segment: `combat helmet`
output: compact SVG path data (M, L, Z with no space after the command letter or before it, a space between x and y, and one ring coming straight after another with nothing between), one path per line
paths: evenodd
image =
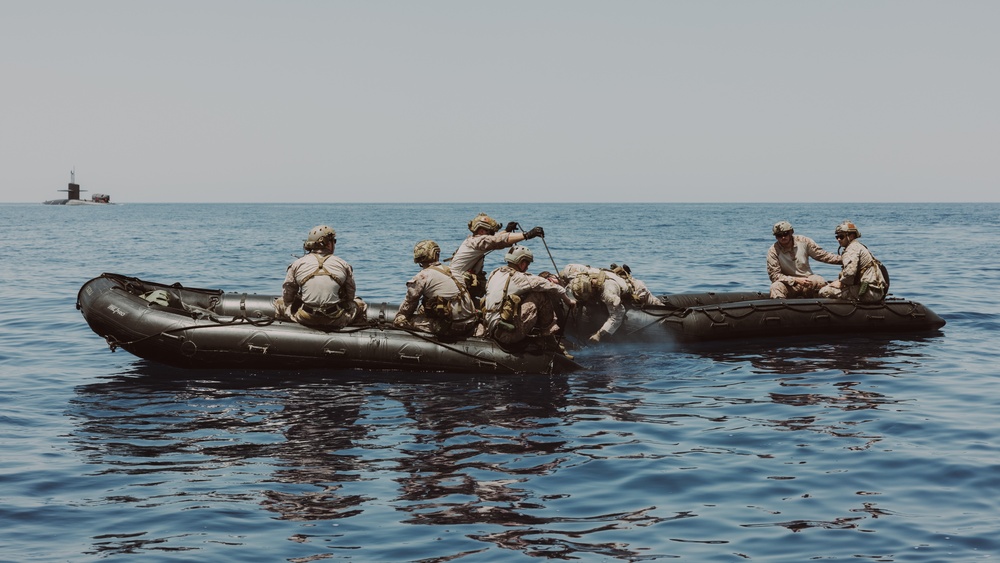
M853 234L856 238L860 238L861 234L860 232L854 223L848 220L846 220L836 226L835 230L835 234Z
M439 259L440 253L440 247L434 240L423 240L415 244L413 251L414 263L421 264L426 264L435 262Z
M480 213L469 222L468 225L470 232L475 233L480 228L484 228L490 232L490 234L495 234L500 228L500 224L485 213Z
M336 232L332 227L325 225L318 225L308 232L308 236L303 245L304 250L309 251L322 249L326 245L327 241L331 241L336 244Z
M789 221L780 221L773 225L772 232L775 235L786 233L792 234L795 231Z
M511 265L516 265L524 261L529 263L533 262L533 254L529 248L518 245L513 245L505 255L505 261Z
M568 287L576 299L582 301L589 301L593 295L593 288L590 275L586 273L579 274L570 281Z

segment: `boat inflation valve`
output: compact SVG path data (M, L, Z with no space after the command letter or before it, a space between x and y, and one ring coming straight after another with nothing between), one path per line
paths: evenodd
M194 356L197 352L198 348L195 342L190 340L186 340L180 345L180 350L183 355L190 358Z

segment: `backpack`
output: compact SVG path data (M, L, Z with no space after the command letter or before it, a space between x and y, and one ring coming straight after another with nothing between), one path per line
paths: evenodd
M885 281L885 295L888 295L890 283L890 279L888 271L884 264L876 259L875 262L880 270Z
M867 267L877 267L879 270L885 282L885 286L883 289L883 296L887 296L889 291L890 279L888 271L884 264L879 261L869 250L872 260L871 264ZM857 275L859 280L862 272L860 270ZM862 293L864 293L864 285L862 288ZM861 245L867 250L867 246Z

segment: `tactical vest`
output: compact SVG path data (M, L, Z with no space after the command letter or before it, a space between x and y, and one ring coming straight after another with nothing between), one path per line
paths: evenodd
M339 288L338 293L339 303L344 303L347 299L347 291L345 281L331 272L325 269L325 261L333 254L312 254L317 257L318 267L316 270L305 277L299 285L303 286L309 281L315 277L320 276L324 276L332 278L338 284Z
M442 273L455 283L458 293L452 300L441 296L434 296L429 298L425 298L423 303L424 313L427 317L439 320L450 325L453 319L453 306L456 306L455 301L460 300L463 294L466 294L468 291L464 284L459 283L451 276L451 272L449 268L442 266L430 266L429 268Z
M584 276L589 277L592 294L595 298L603 292L608 272L614 273L626 283L625 294L621 297L630 299L634 302L640 302L641 298L636 291L631 275L622 268L617 268L613 270L601 268L596 273L588 272L584 272L577 275L577 277Z
M496 322L495 326L490 328L494 330L498 328L510 331L515 330L514 320L520 316L521 298L519 295L509 295L509 286L515 270L507 266L503 266L498 271L505 271L508 275L503 291L503 295L500 304L486 312L499 312L499 318Z
M884 281L884 286L877 285L873 287L883 290L883 295L887 295L890 281L887 268L878 260L874 256L863 243L858 242L868 251L871 257L871 261L863 267L860 267L860 258L859 261L859 269L856 275L856 281L861 283L859 290L859 297L867 292L869 288L868 282L860 282L863 274L873 268L877 268L880 272Z
M623 279L627 283L628 296L636 303L643 303L643 297L636 288L633 278L627 266L614 266L611 271Z

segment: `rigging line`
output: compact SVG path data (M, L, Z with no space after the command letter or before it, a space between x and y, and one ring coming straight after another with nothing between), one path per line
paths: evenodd
M138 343L153 338L182 331L233 326L235 324L248 324L258 327L267 326L273 323L275 319L266 319L262 322L256 322L246 317L234 317L234 321L224 322L218 319L219 318L200 319L202 320L211 320L216 324L186 326L163 330L156 333L150 334L137 339L125 342L120 341L111 335L104 335L104 337L111 347L113 352L115 347L121 347Z
M111 335L104 335L106 341L113 352L117 348L132 345L147 340L172 333L201 329L232 326L232 323L224 323L190 326L168 329L133 340L125 342L120 341ZM477 360L482 359L474 355L432 339L416 331L400 327L391 326L387 328L400 330L456 353ZM376 323L365 326L351 327L345 330L329 331L323 331L349 334L372 328L385 329ZM496 360L495 364L512 373L517 373L517 369ZM255 326L260 326L245 318L239 318Z
M559 273L559 269L547 244L544 235L541 236L543 244L546 250L555 270L554 274L558 277ZM521 234L526 234L523 228L518 222L517 227Z
M669 314L661 315L654 314L647 310L642 308L638 309L646 312L656 320L626 333L628 335L636 334L647 329L652 326L664 324L666 320L674 316Z
M542 236L542 241L549 256L555 270L555 274L558 275L559 271L558 267L555 262L551 252L548 247L544 236Z
M381 329L390 329L399 330L421 339L427 342L435 344L448 350L473 359L479 360L482 358L459 349L455 348L437 340L435 340L416 330L403 327L399 327L394 325L390 325L386 327L378 326ZM512 373L517 373L516 369L501 362L497 361L495 363Z

